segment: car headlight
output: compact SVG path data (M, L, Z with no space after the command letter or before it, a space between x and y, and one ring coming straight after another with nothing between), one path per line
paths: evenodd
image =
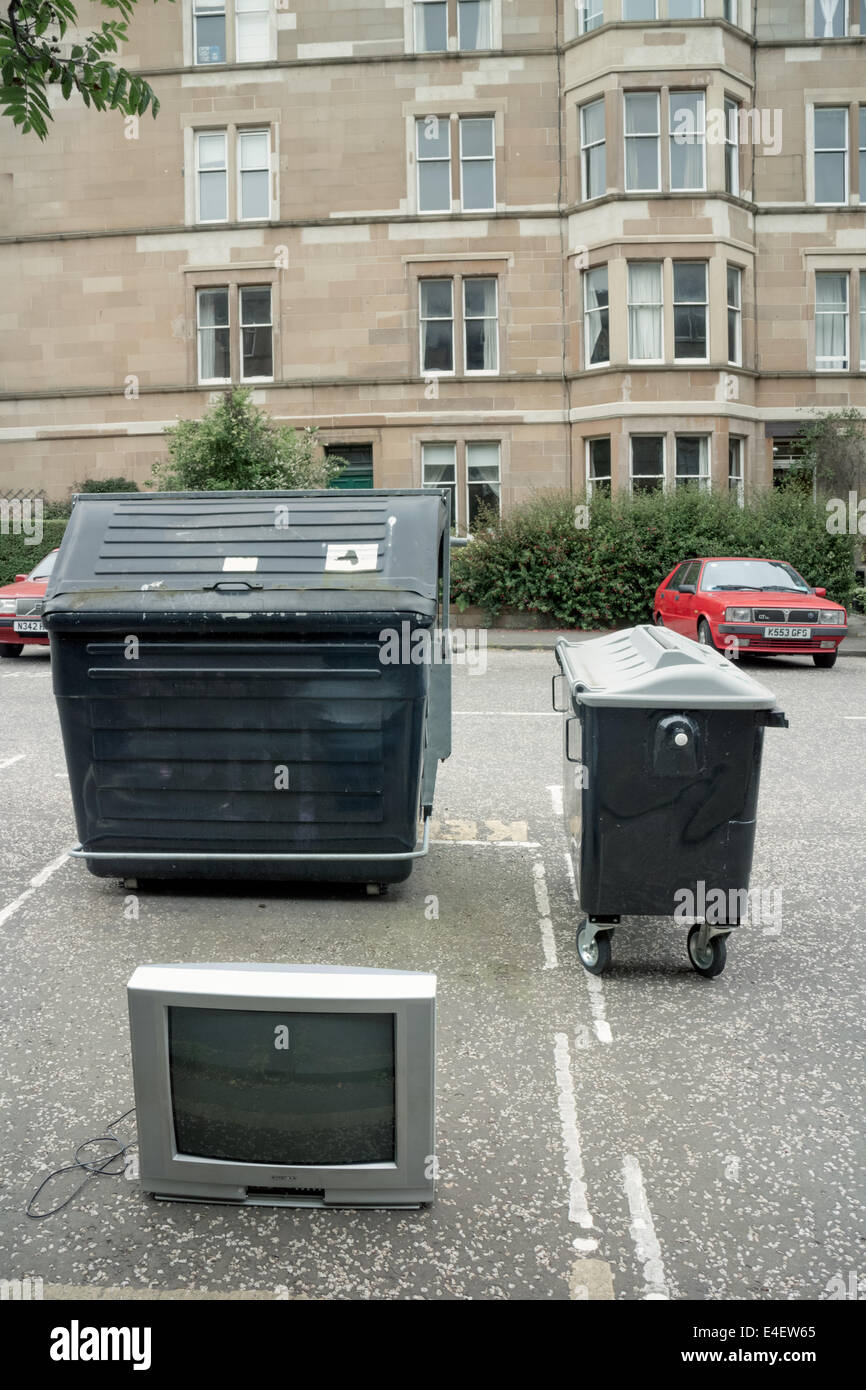
M843 624L845 620L845 614L839 610L830 610L828 611L820 611L818 621L819 625L834 624Z
M16 609L16 599L2 598L4 599L0 599L0 612L5 613L14 613Z
M752 609L744 607L733 607L726 609L725 616L726 622L752 622Z

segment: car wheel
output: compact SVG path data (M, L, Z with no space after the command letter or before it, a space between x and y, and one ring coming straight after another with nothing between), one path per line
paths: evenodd
M664 625L663 619L661 613L655 612L653 620L655 626L663 627Z
M705 618L701 618L698 623L698 641L701 645L705 645L715 651L720 651L713 639L711 630L709 624Z
M823 653L813 653L813 659L814 665L819 668L829 669L835 665L837 660L837 652L825 652Z
M23 648L23 644L10 644L2 643L0 646L0 658L16 658L21 655Z

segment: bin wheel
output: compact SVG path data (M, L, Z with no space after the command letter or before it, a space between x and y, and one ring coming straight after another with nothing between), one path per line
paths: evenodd
M600 975L610 966L612 930L598 931L590 942L587 938L588 919L584 919L578 928L576 935L576 946L580 962L589 973Z
M369 882L366 885L366 891L368 896L376 896L385 895L388 891L389 885L385 883Z
M125 889L132 891L138 890L139 882L137 877L126 877L121 880L121 886Z
M819 668L829 669L836 665L837 656L836 652L827 652L823 653L813 653L813 664Z
M696 972L706 978L714 978L722 973L726 964L726 938L722 935L711 937L702 952L699 947L699 935L702 927L695 925L689 931L687 944L690 961Z

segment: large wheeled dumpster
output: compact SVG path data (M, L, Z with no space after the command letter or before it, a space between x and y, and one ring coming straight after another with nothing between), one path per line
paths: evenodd
M586 916L577 929L577 953L588 972L601 974L610 963L613 930L623 916L671 916L691 923L687 944L692 967L707 978L720 974L726 959L726 939L746 914L753 853L764 728L788 725L772 694L729 659L668 629L641 626L609 636L577 643L560 640L555 648L560 674L553 677L553 707L564 713L564 805L579 901Z
M449 506L447 491L106 494L77 497L46 598L43 616L52 647L52 668L80 845L77 851L93 874L131 879L197 877L341 880L367 883L370 889L409 877L414 859L425 852L438 762L450 753L450 666L447 662Z

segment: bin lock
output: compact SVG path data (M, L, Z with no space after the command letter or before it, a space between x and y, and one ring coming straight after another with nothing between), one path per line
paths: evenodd
M653 770L656 775L669 777L693 775L699 771L702 760L700 756L700 731L695 721L686 715L676 714L661 718L656 725L653 750Z

